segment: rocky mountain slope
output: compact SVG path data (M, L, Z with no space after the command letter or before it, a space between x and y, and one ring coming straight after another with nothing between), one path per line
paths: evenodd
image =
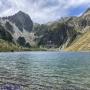
M7 19L16 25L19 29L19 30L23 32L24 29L29 32L32 31L33 23L31 19L28 14L23 13L25 12L20 11L19 12L12 16L7 17L3 17L3 20L6 20Z
M37 32L36 30L36 35L38 36L39 40L39 45L50 48L51 47L55 47L56 48L61 47L62 49L63 45L67 46L69 43L70 42L76 37L77 33L74 29L75 28L71 26L66 23L62 22L64 23L57 22L59 23L54 23L50 25L41 25L39 29L38 30Z
M23 13L25 12L20 11L18 12L14 15L7 17L0 18L0 39L2 39L9 42L14 44L18 44L23 47L29 47L27 48L34 47L52 48L56 48L68 50L76 50L74 51L82 50L86 47L89 47L90 44L87 46L86 42L89 43L89 38L90 28L89 30L90 22L90 10L89 8L86 12L79 17L69 17L61 18L60 20L53 22L45 24L41 24L33 23L33 22L29 16L30 15ZM78 43L80 43L81 42L80 46ZM85 50L90 49L88 48ZM84 45L85 43L86 45Z
M12 38L12 42L17 43L19 43L21 46L26 47L30 47L31 45L34 46L35 44L34 40L35 38L34 33L31 32L33 27L33 23L30 17L26 14L20 11L19 12L12 16L0 18L0 26L5 30L2 30L0 27L0 32L1 30L6 32L7 32L9 36L10 35L12 36L8 38L8 42L10 38ZM1 38L2 40L4 35L2 34L3 32L1 34ZM6 35L5 37L7 38Z
M88 30L84 33L78 38L75 38L77 39L72 42L74 43L70 43L72 44L68 47L64 49L67 51L90 51L90 27L87 27L86 30Z
M63 49L68 47L72 45L72 43L79 39L80 38L82 38L84 33L86 34L87 32L89 33L89 29L87 29L90 25L90 9L88 9L84 14L79 17L68 17L62 18L59 20L51 23L45 24L47 25L41 24L43 25L38 25L38 24L34 26L34 33L35 31L37 36L38 35L40 40L39 45L44 45L42 46L47 47L52 48L50 47L56 48ZM87 35L89 36L89 34Z
M78 17L78 21L79 19L77 26L77 28L78 26L77 31L80 32L80 36L79 34L76 39L70 44L71 45L64 50L71 51L90 51L90 9L86 10L86 11L82 16Z

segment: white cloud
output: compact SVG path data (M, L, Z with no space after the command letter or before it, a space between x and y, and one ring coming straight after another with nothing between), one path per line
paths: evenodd
M0 9L1 7L0 12L1 12L0 16L6 16L11 15L15 13L20 10L21 10L29 14L34 22L38 22L41 23L55 20L61 17L66 16L69 14L69 9L71 8L75 8L83 5L87 5L88 8L90 5L90 0L77 0L79 1L73 0L0 0ZM4 2L4 6L3 4Z

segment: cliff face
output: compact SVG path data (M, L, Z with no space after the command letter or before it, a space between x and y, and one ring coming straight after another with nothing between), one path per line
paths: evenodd
M13 40L13 38L11 34L5 29L4 28L1 24L0 27L0 39L7 40L7 41L12 42Z
M25 12L19 11L19 12L12 16L0 18L0 39L2 39L6 40L10 42L17 43L22 46L25 47L40 47L40 46L48 48L58 48L63 49L68 48L74 43L76 45L75 43L83 39L79 39L85 36L83 36L84 34L86 35L88 31L88 35L87 36L89 36L90 17L90 9L88 9L82 16L78 17L66 17L54 22L49 23L45 24L40 24L34 23L34 25L30 17L28 17L30 16L24 13ZM86 37L88 38L90 37Z
M60 22L50 25L41 25L40 28L41 30L37 32L36 31L36 36L37 34L40 40L39 41L39 45L42 45L46 47L48 46L52 47L56 46L54 47L61 47L61 49L63 45L66 44L66 45L75 38L77 33L76 32L74 29L74 27L70 26L65 23L58 23ZM41 28L42 26L42 30Z

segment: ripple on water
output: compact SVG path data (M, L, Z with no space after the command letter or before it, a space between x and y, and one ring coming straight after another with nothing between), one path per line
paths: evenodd
M48 52L34 52L36 53L32 52L28 53L24 52L25 53L9 53L5 54L5 53L0 54L0 90L90 90L90 54L88 53L60 53L54 52L56 53Z

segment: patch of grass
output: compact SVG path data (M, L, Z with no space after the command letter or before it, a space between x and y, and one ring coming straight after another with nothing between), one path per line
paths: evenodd
M16 45L10 42L0 39L0 52L7 52L11 51L9 52L18 51L46 51L46 49L44 48L32 47L34 48L25 48L18 45L19 44Z
M47 51L47 49L43 48L34 47L32 48L24 48L21 50L26 51Z
M69 47L64 50L69 51L90 51L90 31L88 30L87 32L82 35L82 36L75 40L76 41L72 43Z
M20 51L21 49L22 48L18 45L16 45L10 42L0 39L0 52L3 51L3 52L7 51L5 52L10 51Z

